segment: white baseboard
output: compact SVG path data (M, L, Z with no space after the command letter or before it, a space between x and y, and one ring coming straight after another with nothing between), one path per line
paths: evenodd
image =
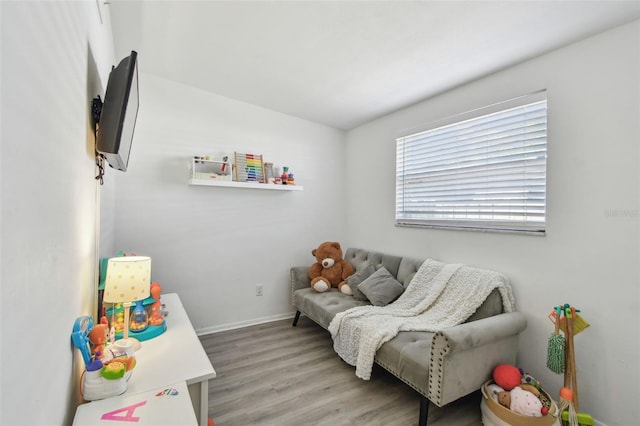
M259 318L216 326L197 329L196 333L198 336L220 332L230 330L271 322L285 319L289 319L294 318L295 312L289 312L291 313L280 314L272 316Z

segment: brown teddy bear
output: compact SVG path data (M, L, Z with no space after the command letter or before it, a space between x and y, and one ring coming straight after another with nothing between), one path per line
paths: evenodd
M108 340L109 329L107 325L101 323L95 325L88 335L90 341L93 345L91 349L92 354L101 359L105 357L104 349L105 345Z
M351 289L345 280L353 273L353 267L349 262L343 259L343 254L339 242L324 242L316 248L312 250L312 255L316 258L317 262L310 267L308 275L311 280L311 288L318 292L324 292L328 290L332 287L337 287L342 294L352 295Z

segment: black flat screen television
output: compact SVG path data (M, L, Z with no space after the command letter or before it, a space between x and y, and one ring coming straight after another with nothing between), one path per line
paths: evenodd
M117 66L113 68L109 76L104 100L98 123L96 135L96 151L103 156L112 168L126 172L128 163L137 116L139 100L138 87L137 52L132 51L130 55L124 58Z

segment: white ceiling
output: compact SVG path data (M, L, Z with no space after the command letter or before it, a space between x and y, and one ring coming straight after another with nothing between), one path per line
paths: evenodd
M111 0L109 4L117 58L122 58L132 50L137 50L140 70L218 94L341 129L350 129L375 118L527 59L640 17L640 1L402 1L135 1Z

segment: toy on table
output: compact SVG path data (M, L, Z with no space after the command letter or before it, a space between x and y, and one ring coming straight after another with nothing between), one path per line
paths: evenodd
M84 399L88 401L98 400L122 394L127 390L127 383L124 374L124 370L118 366L118 372L114 374L115 366L108 370L105 376L111 376L106 378L103 374L104 366L100 360L96 360L88 365L85 372L81 387L81 391Z
M151 296L155 301L151 306L150 311L149 320L149 324L155 326L161 326L164 322L164 317L162 311L162 307L160 299L161 289L160 284L156 282L151 284L150 290Z
M99 358L92 362L87 366L81 388L84 399L88 401L98 400L122 394L127 390L127 382L131 375L132 371L136 364L135 357L130 357L126 355L121 355L103 363Z
M81 316L75 320L71 337L75 347L80 350L85 366L89 365L92 361L92 357L90 343L88 336L93 327L93 319L89 316Z
M138 301L133 311L133 313L130 319L129 326L130 331L135 332L140 332L145 330L148 326L148 315L143 305L142 301Z
M105 345L108 341L109 331L108 325L101 323L95 325L90 331L88 335L89 339L92 344L91 352L94 357L102 359L105 355Z
M125 324L124 323L124 316L125 318L123 303L116 303L111 310L112 316L113 318L111 324L116 334L123 332Z
M135 358L124 355L112 353L105 345L107 340L108 326L102 323L94 326L92 318L88 316L76 318L71 336L74 346L80 350L85 366L86 371L83 375L81 386L81 391L84 399L90 401L102 399L122 394L127 388L127 381L136 363ZM111 354L111 359L103 361L107 354ZM93 349L90 343L95 340Z
M130 314L129 330L136 335L128 337L134 337L140 342L152 339L162 334L166 331L166 323L164 318L165 314L161 300L161 295L162 289L159 283L155 282L150 285L149 291L151 296L135 302ZM110 320L114 335L114 339L122 339L124 328L124 306L120 303L116 303L112 306L106 308L106 315ZM146 314L146 327L143 318Z
M152 339L162 334L166 331L166 323L164 319L165 315L160 297L162 289L159 283L155 282L150 285L150 296L137 302L130 315L129 330L135 334L135 338L140 342ZM124 309L121 304L115 304L114 308L106 308L107 315L111 320L116 332L115 338L120 339L123 335L122 331L124 324ZM147 315L147 327L144 326L144 321L137 318L142 318Z

